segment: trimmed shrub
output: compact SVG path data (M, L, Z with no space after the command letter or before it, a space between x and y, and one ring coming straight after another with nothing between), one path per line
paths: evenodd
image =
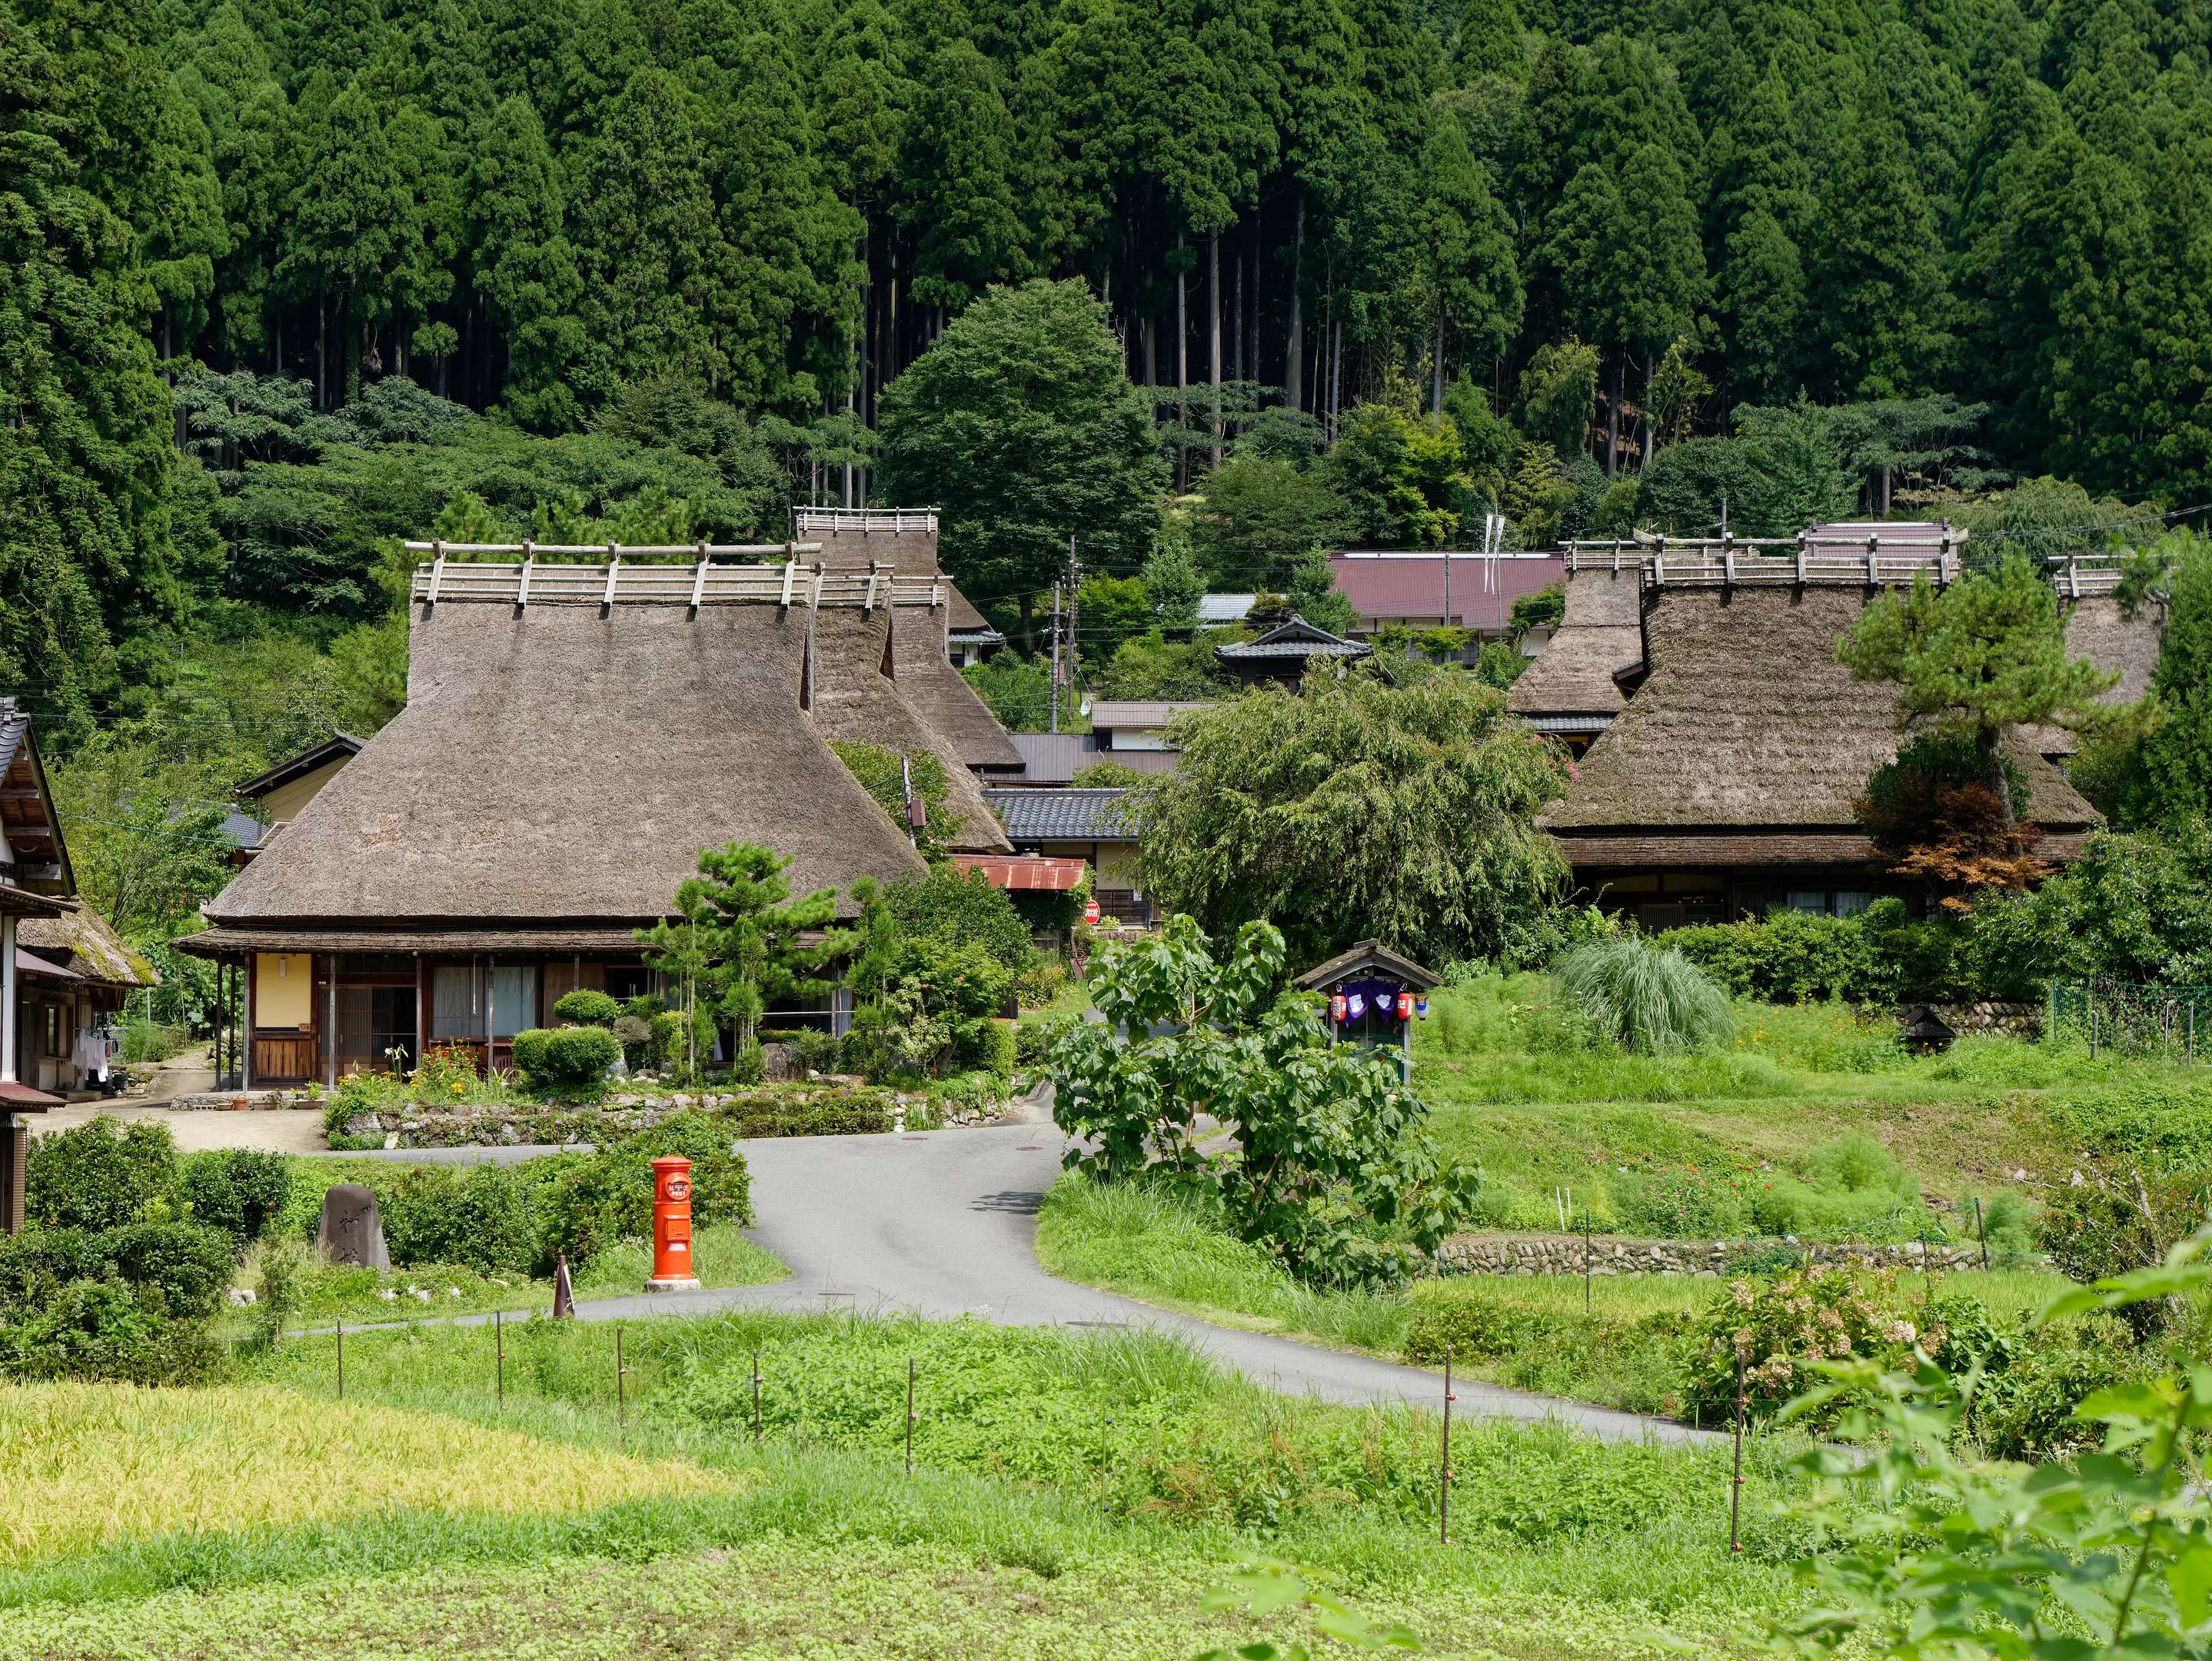
M285 1207L292 1179L291 1162L283 1153L246 1149L202 1150L185 1158L183 1166L182 1194L191 1220L225 1232L240 1247L262 1237Z
M379 1194L380 1215L391 1258L395 1265L441 1262L465 1265L486 1275L529 1272L538 1256L537 1225L528 1183L513 1169L492 1165L442 1166L411 1167L402 1171L387 1196Z
M559 1019L576 1024L611 1028L623 1012L623 1005L603 990L580 989L564 995L556 1002L553 1012Z
M980 1071L992 1074L1002 1086L1011 1080L1016 1065L1017 1043L1013 1023L988 1018L963 1024L954 1045L953 1063L955 1070Z
M772 1102L752 1102L715 1110L713 1123L726 1129L731 1140L815 1135L883 1134L892 1129L892 1117L884 1101L871 1097L854 1097L787 1105Z
M180 1170L173 1136L167 1126L151 1121L121 1122L102 1114L79 1126L34 1137L27 1152L26 1220L49 1227L101 1231L159 1216L176 1202Z
M607 1069L623 1055L622 1046L611 1031L598 1025L579 1025L545 1029L531 1029L516 1033L514 1041L514 1059L533 1088L572 1092L592 1088L601 1082Z
M949 945L980 946L1012 974L1028 970L1035 953L1030 924L1017 910L1007 891L993 886L980 870L963 871L947 863L924 878L902 878L882 889L887 908L904 936L916 940L938 940Z
M1724 1042L1733 1030L1733 1013L1725 991L1680 952L1629 935L1589 942L1568 953L1557 966L1558 978L1576 995L1595 1025L1627 1048L1645 1052L1698 1050Z

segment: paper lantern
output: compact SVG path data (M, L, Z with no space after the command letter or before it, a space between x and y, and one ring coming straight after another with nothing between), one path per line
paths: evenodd
M1413 1013L1413 1001L1410 994L1401 992L1397 998L1397 1016L1401 1020L1410 1019Z
M1343 995L1338 994L1332 998L1332 1019L1340 1025L1346 1018L1346 999Z
M1097 900L1094 897L1086 902L1083 918L1086 923L1094 924L1098 922L1102 914Z
M1421 1019L1425 1019L1428 1012L1428 998L1424 995L1415 998L1414 1007L1416 1014Z

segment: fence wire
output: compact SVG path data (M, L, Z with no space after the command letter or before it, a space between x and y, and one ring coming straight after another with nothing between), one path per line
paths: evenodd
M2212 1046L2212 988L2130 984L2099 980L2079 983L2051 983L2046 1015L2046 1035L2085 1043L2093 1056L2105 1051L2195 1065L2202 1047Z

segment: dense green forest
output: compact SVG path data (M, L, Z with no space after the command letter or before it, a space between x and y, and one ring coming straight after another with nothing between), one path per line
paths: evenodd
M1935 511L2044 551L2148 537L2201 504L2212 449L2212 10L2156 0L0 0L0 678L82 781L84 837L134 803L222 798L222 783L337 725L373 728L404 696L399 534L640 540L784 534L791 503L945 500L947 564L981 603L1024 630L1077 531L1092 579L1085 657L1137 654L1124 684L1172 689L1192 668L1152 631L1164 595L1264 586L1322 604L1317 546L1466 544L1501 508L1523 545L1631 528L1790 530L1824 514ZM923 429L994 387L1025 415L963 457ZM943 492L1053 455L991 513Z

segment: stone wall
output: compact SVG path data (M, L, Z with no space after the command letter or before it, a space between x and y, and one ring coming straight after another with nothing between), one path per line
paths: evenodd
M1923 1248L1918 1244L1883 1247L1832 1243L1808 1244L1793 1241L1670 1241L1620 1237L1595 1237L1589 1245L1589 1273L1601 1278L1666 1274L1714 1278L1756 1268L1774 1269L1793 1256L1801 1262L1808 1249L1815 1262L1886 1263L1892 1267L1918 1269L1923 1265ZM1458 1234L1446 1242L1437 1253L1440 1273L1499 1275L1583 1275L1585 1269L1585 1244L1579 1235ZM1924 1257L1936 1269L1947 1271L1980 1267L1981 1247L1972 1244L1929 1245Z
M1926 1007L1956 1033L1998 1033L2029 1041L2041 1038L2046 1008L2042 1001L1981 1001L1973 1002L1930 1004ZM1908 1016L1917 1004L1899 1011Z

